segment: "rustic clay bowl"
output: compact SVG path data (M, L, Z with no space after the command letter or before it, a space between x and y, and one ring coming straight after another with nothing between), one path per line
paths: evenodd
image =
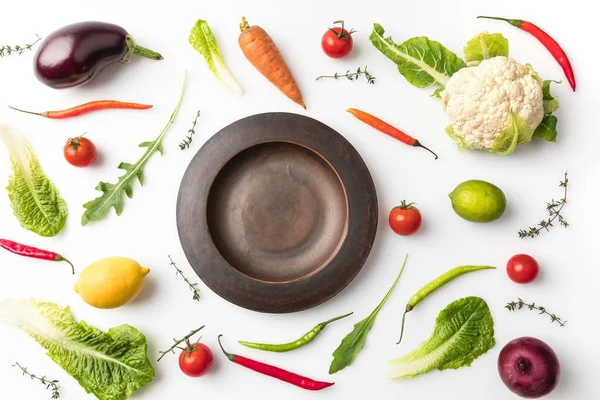
M205 284L221 297L239 306L257 311L275 313L293 312L316 306L338 293L356 276L369 254L375 235L377 223L377 204L375 188L365 163L350 143L334 130L311 118L291 113L265 113L244 118L224 128L212 137L193 158L182 180L177 203L177 225L182 246L191 265Z

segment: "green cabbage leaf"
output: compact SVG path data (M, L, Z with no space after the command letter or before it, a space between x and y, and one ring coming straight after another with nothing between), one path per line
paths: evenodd
M484 354L495 345L494 332L494 323L488 306L483 299L476 297L466 297L453 302L440 312L437 318L433 334L415 350L399 358L390 361L387 366L387 376L393 379L401 379L412 378L436 369L440 370L455 369L465 366L470 366L475 359Z
M104 332L82 321L78 323L73 317L68 307L62 307L54 303L35 300L20 300L8 299L0 302L0 321L18 327L26 332L47 350L47 355L75 379L88 393L92 393L100 400L124 400L130 397L134 392L150 383L155 378L155 372L147 357L147 346L145 336L132 326L124 324Z
M57 235L65 225L68 214L66 202L60 195L58 189L45 174L30 144L17 129L10 125L3 123L0 126L0 138L4 143L9 152L13 173L6 187L13 213L20 223L22 227L44 237L52 237Z

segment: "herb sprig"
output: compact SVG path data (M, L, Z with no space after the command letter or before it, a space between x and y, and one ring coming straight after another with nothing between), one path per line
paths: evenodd
M170 261L170 264L177 270L176 274L179 274L188 285L190 289L193 293L193 300L199 301L200 299L200 292L198 287L198 283L194 283L192 284L183 273L182 270L180 270L172 259L170 255L168 257Z
M13 54L21 55L24 51L29 50L37 43L41 40L40 36L36 34L37 39L32 43L31 44L21 45L16 45L12 46L8 45L0 46L0 57L9 56Z
M194 351L194 345L190 343L190 338L205 327L203 324L202 326L192 331L182 338L178 339L173 338L174 344L168 349L164 351L159 351L160 356L157 360L158 363L166 354L171 353L175 354L175 348L183 350L187 348L189 352ZM180 344L186 342L186 348L179 346ZM196 344L201 339L199 338Z
M52 399L59 399L60 397L59 389L58 385L59 381L57 380L48 380L46 376L39 377L29 372L27 368L22 366L17 362L12 367L18 367L22 372L23 376L29 376L33 380L37 380L46 386L46 390L51 389L51 393Z
M345 74L334 73L334 75L326 75L318 76L315 80L320 80L326 78L331 78L337 80L344 77L351 81L354 81L359 79L362 74L367 80L367 84L375 84L376 77L370 74L367 69L367 66L365 66L364 70L359 67L356 71L357 72L351 73L349 69Z
M548 315L551 319L552 323L556 322L562 327L566 326L567 321L564 321L559 317L554 314L547 311L545 307L541 306L538 306L534 303L528 304L520 298L518 298L517 302L510 302L506 304L505 308L511 311L522 310L520 309L526 308L530 310L538 310L540 315L544 314Z
M183 150L189 148L193 140L193 135L195 135L195 128L198 120L200 116L200 111L197 111L197 113L194 121L191 127L192 128L188 130L188 134L185 138L179 145L180 149Z
M568 178L568 173L564 172L564 179L560 182L559 186L564 188L564 193L563 198L557 201L553 199L551 202L547 203L546 209L550 216L546 219L541 221L537 226L526 229L519 230L518 234L520 238L527 238L525 237L533 238L539 235L539 233L543 230L549 231L556 219L558 219L559 224L565 228L569 226L569 224L564 218L561 213L567 202Z

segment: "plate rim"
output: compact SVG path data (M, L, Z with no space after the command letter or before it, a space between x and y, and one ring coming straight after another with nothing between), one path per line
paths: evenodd
M378 221L378 209L376 189L371 175L363 159L351 143L334 129L315 119L299 114L283 112L266 112L245 117L227 125L207 140L190 161L182 178L176 202L176 220L179 239L185 255L198 277L216 294L227 301L240 307L259 312L270 313L290 313L312 308L332 298L344 289L358 274L366 262L376 236ZM213 242L207 223L207 207L209 193L216 178L223 167L238 154L251 147L270 142L287 142L305 147L316 153L330 165L338 176L344 190L347 204L347 226L336 252L321 268L301 278L286 282L273 282L263 281L247 276L228 263ZM202 227L193 232L191 220L198 221L193 225ZM356 197L357 190L362 190L365 195Z

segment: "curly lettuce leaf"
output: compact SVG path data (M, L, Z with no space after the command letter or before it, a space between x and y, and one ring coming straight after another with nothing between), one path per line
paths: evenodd
M13 174L9 179L7 190L13 213L20 223L22 227L44 237L52 237L57 235L65 225L68 214L66 202L60 195L58 189L45 174L30 144L17 129L3 122L0 126L0 138L7 147L12 165Z
M192 28L189 38L189 42L197 52L203 55L209 68L216 78L231 92L238 95L242 95L242 90L227 68L221 56L217 42L209 26L207 21L199 19Z
M16 300L11 299L0 302L0 321L18 327L26 332L48 351L48 356L80 383L87 393L92 393L100 400L124 400L130 397L136 390L149 384L155 378L155 372L147 357L146 336L128 324L109 329L106 333L82 321L76 322L68 307L62 307L54 303L35 300Z
M476 297L468 297L451 302L437 317L433 334L415 350L399 358L390 361L387 366L387 376L393 379L402 379L411 378L435 369L442 370L459 368L465 366L470 366L475 359L484 354L495 346L494 331L494 322L487 304L483 299Z
M408 82L419 88L424 88L436 84L443 87L455 72L466 66L465 62L438 42L430 40L426 37L414 37L399 45L395 44L391 37L384 38L384 28L376 22L369 38L374 46L388 58L397 64L399 72L406 78Z
M510 110L508 124L504 131L496 138L490 151L506 156L512 154L518 145L531 141L532 133L527 124L519 115Z
M507 39L500 33L495 33L491 34L487 32L484 32L479 34L469 41L464 48L464 52L465 58L468 63L476 62L499 56L504 56L508 57L509 53L509 44Z

